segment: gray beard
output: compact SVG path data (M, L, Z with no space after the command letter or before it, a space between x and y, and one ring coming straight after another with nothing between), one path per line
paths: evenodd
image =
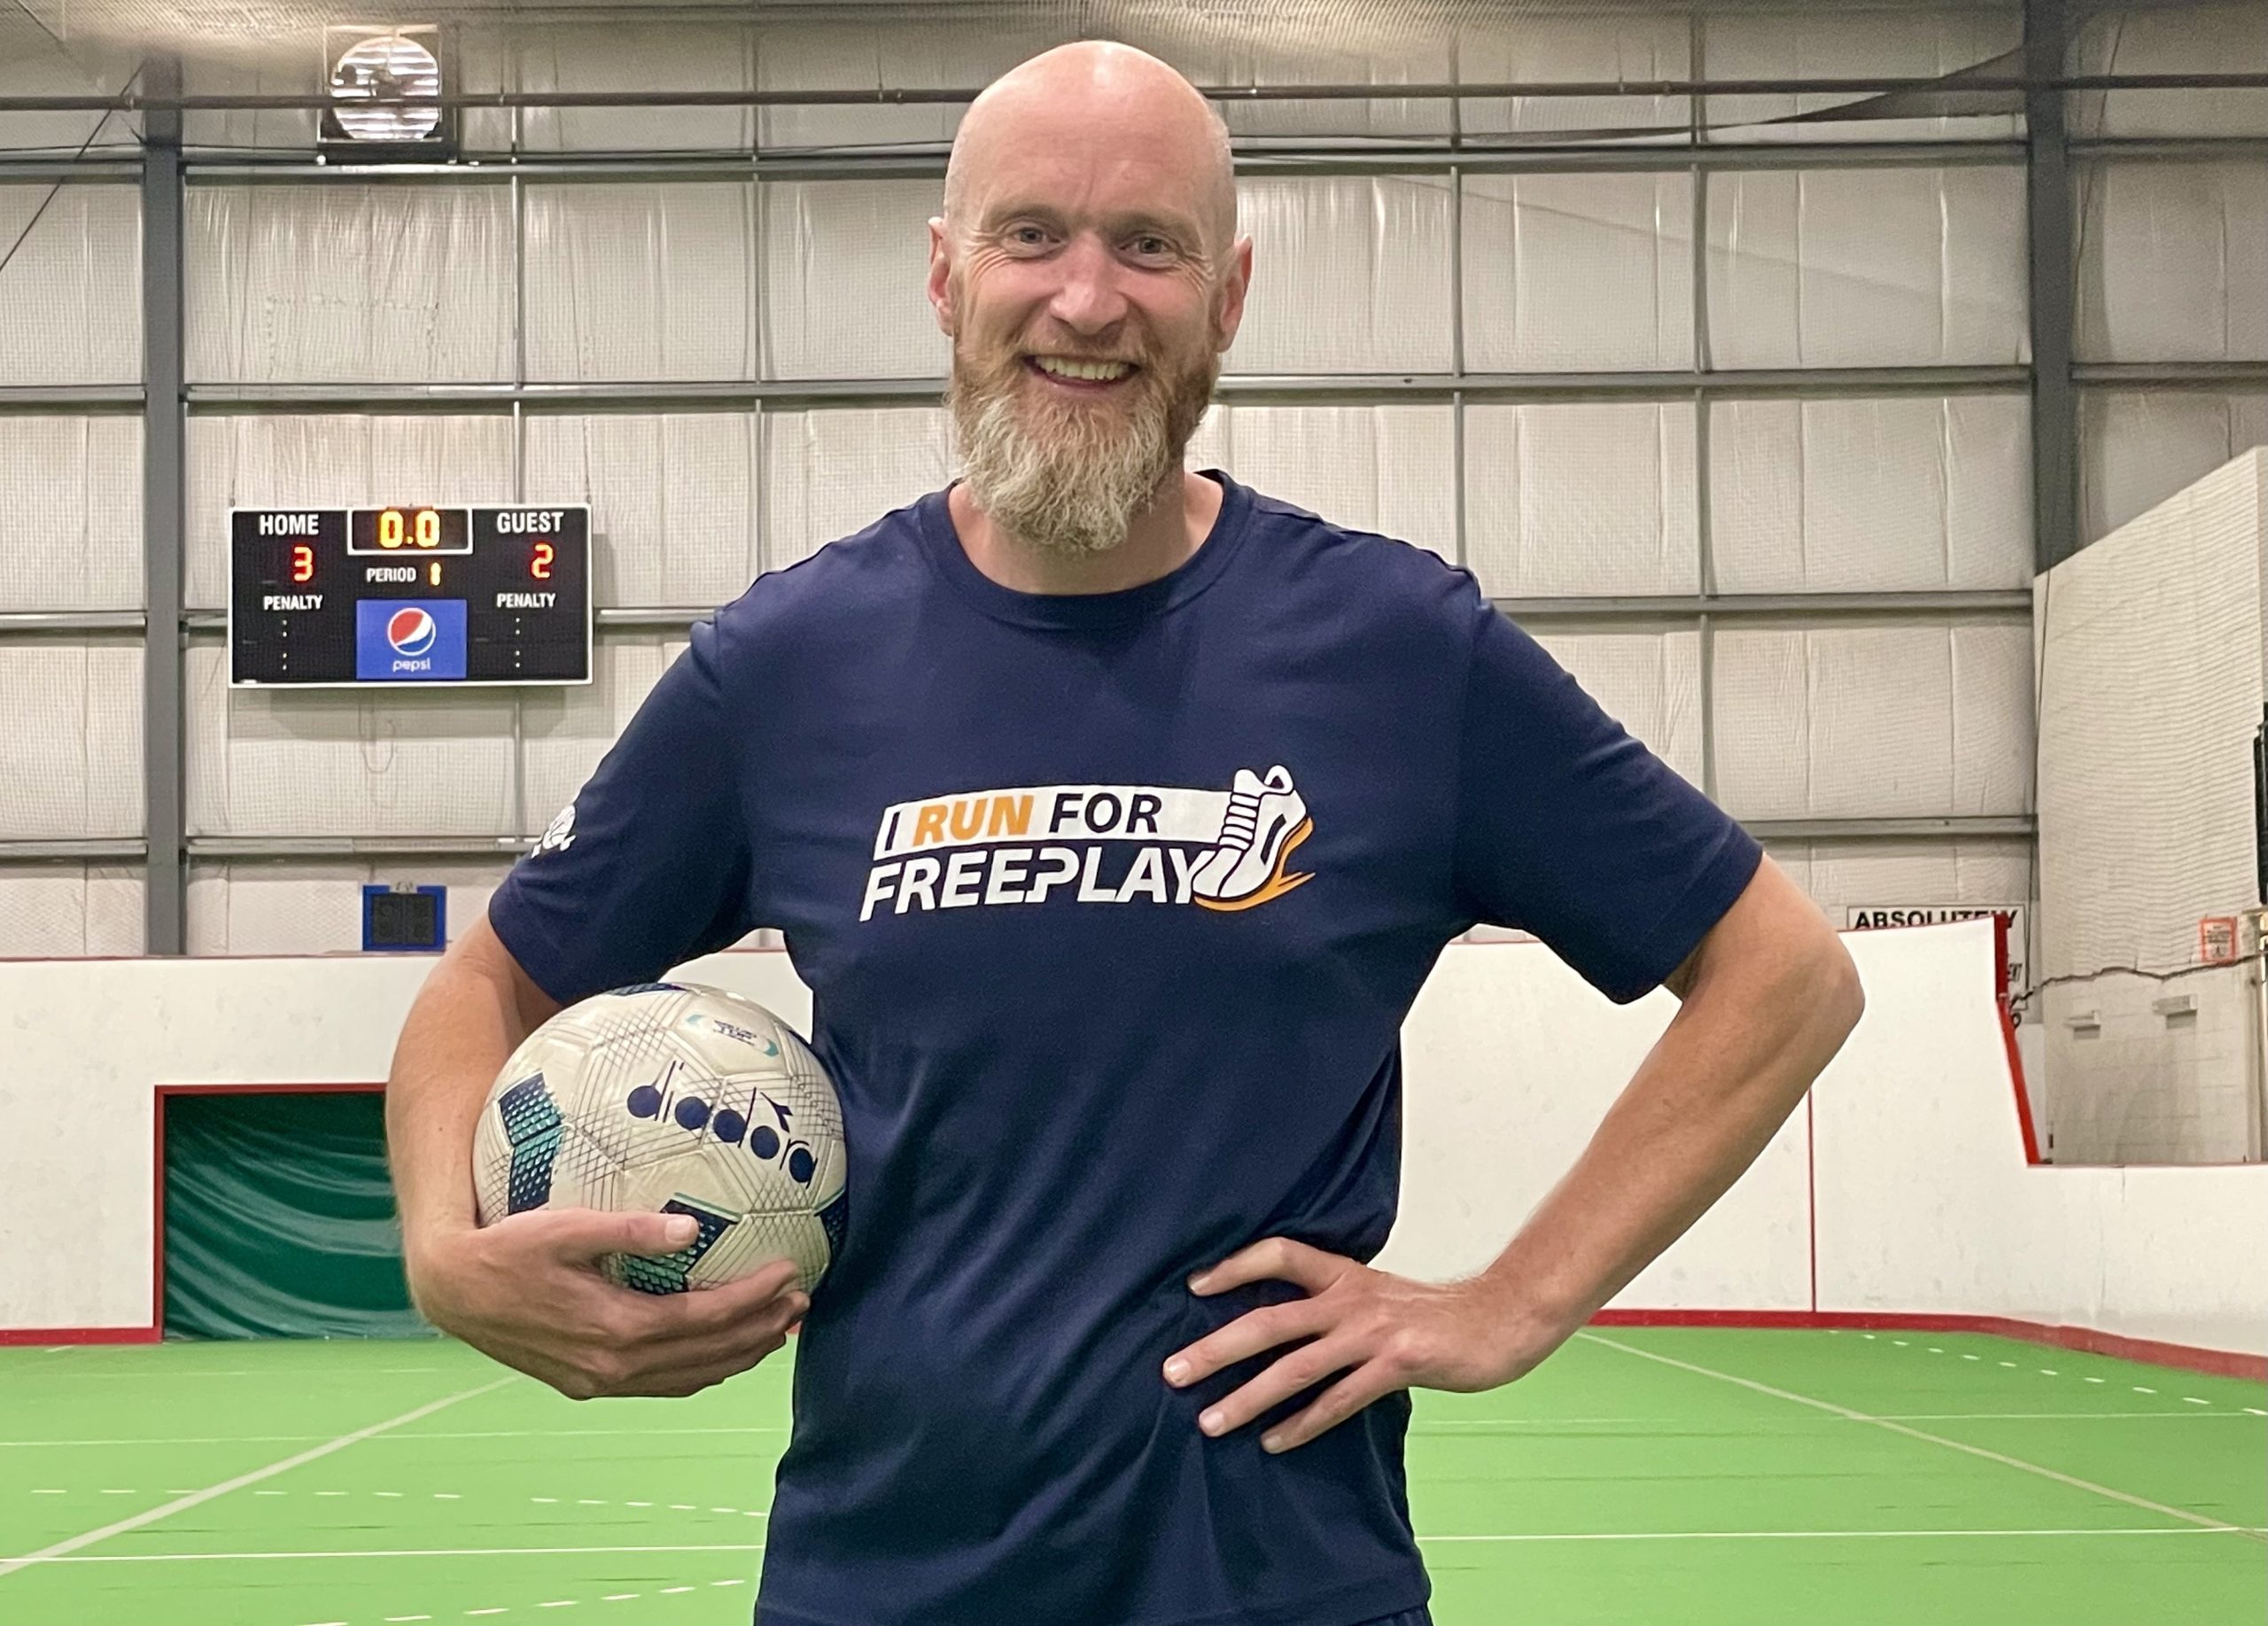
M1124 544L1132 523L1177 473L1196 416L1184 426L1176 422L1169 389L1149 378L1131 409L1122 414L1042 401L1019 403L1016 385L997 389L974 385L957 360L947 397L964 482L976 504L996 525L1032 548L1066 557L1091 557ZM1027 424L1025 413L1041 421Z

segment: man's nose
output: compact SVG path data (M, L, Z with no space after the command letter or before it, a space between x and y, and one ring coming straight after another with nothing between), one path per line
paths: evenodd
M1091 234L1081 234L1057 260L1062 278L1049 305L1049 314L1064 326L1085 337L1095 336L1124 318L1130 305L1118 284L1119 267L1109 249Z

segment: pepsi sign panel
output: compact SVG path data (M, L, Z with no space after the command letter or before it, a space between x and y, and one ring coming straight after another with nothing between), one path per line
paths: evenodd
M462 600L405 601L364 599L357 603L356 678L365 681L458 681L466 676L466 606Z
M589 511L580 504L489 506L407 505L370 509L238 509L230 510L229 681L236 686L340 687L375 684L578 684L590 681Z

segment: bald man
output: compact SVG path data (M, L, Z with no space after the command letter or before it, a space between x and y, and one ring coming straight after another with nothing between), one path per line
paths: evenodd
M1428 1595L1403 1494L1408 1389L1495 1386L1530 1370L1708 1206L1761 1148L1857 1017L1857 983L1835 937L1738 827L1628 737L1458 572L1418 548L1333 525L1181 460L1241 318L1252 270L1221 121L1178 74L1135 51L1084 43L1039 56L988 89L963 122L930 241L929 300L953 346L950 407L963 477L754 587L700 626L540 850L519 865L426 985L402 1038L389 1105L412 1286L433 1321L571 1395L693 1393L764 1358L801 1319L793 1436L778 1474L757 1612L768 1626L1416 1626ZM475 1229L468 1151L485 1088L517 1040L559 1006L729 944L760 923L781 927L813 1000L813 1043L841 1093L850 1157L848 1229L829 1275L807 1303L782 1266L710 1292L652 1300L605 1285L592 1267L605 1252L680 1248L664 1217L532 1212ZM1397 1204L1401 1023L1442 945L1480 921L1525 926L1618 1001L1667 983L1682 1007L1582 1158L1483 1275L1429 1286L1371 1269Z

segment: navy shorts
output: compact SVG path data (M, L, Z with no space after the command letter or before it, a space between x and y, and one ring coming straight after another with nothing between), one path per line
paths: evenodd
M1370 1622L1366 1626L1432 1626L1430 1614L1426 1607L1420 1607Z

